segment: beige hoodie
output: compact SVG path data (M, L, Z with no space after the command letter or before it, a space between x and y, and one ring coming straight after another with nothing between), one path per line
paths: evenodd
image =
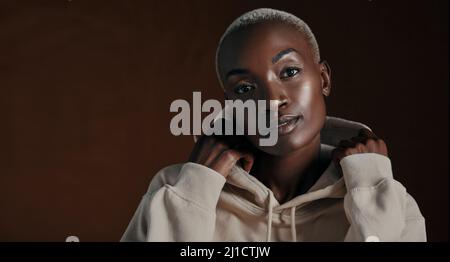
M393 178L390 159L377 153L354 154L343 158L340 163L343 171L342 178L332 162L308 192L280 205L268 187L236 165L226 179L210 168L191 162L169 166L159 171L153 179L147 192L143 197L121 241L426 241L425 221L415 201L401 184ZM321 132L321 158L331 159L331 151L340 140L355 136L363 124L333 117L327 117L326 123Z

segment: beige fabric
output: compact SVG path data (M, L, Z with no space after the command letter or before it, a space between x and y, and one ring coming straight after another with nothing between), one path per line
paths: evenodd
M191 163L176 164L162 169L153 179L147 192L143 197L121 241L426 241L425 222L417 204L400 183L393 179L390 159L379 154L368 153L347 156L340 161L343 171L343 177L340 176L332 162L318 180L308 192L280 205L269 188L239 167L235 167L226 179L215 171L199 164ZM359 123L333 117L328 117L321 134L321 157L330 159L331 151L340 140L356 135L361 127L368 127Z

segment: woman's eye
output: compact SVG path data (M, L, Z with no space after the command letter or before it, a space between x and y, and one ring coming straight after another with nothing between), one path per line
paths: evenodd
M235 93L238 94L243 94L248 92L252 90L254 87L250 85L246 84L244 84L237 86L235 89Z
M283 79L292 77L298 74L301 71L297 68L288 68L286 69L282 72L280 77Z

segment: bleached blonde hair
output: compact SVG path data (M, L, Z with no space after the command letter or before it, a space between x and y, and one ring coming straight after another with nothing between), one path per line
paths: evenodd
M312 49L315 62L320 62L320 56L319 47L316 39L309 26L302 20L296 16L287 12L269 8L259 8L245 13L234 20L228 27L220 39L216 52L215 60L216 72L221 85L223 86L220 74L220 55L224 41L230 34L248 26L264 22L278 22L292 26L304 35L309 44Z

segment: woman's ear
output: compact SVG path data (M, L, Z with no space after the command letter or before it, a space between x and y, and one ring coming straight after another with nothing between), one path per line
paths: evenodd
M322 84L322 91L323 95L327 97L330 94L331 90L331 68L326 60L322 60L319 64L321 74Z

